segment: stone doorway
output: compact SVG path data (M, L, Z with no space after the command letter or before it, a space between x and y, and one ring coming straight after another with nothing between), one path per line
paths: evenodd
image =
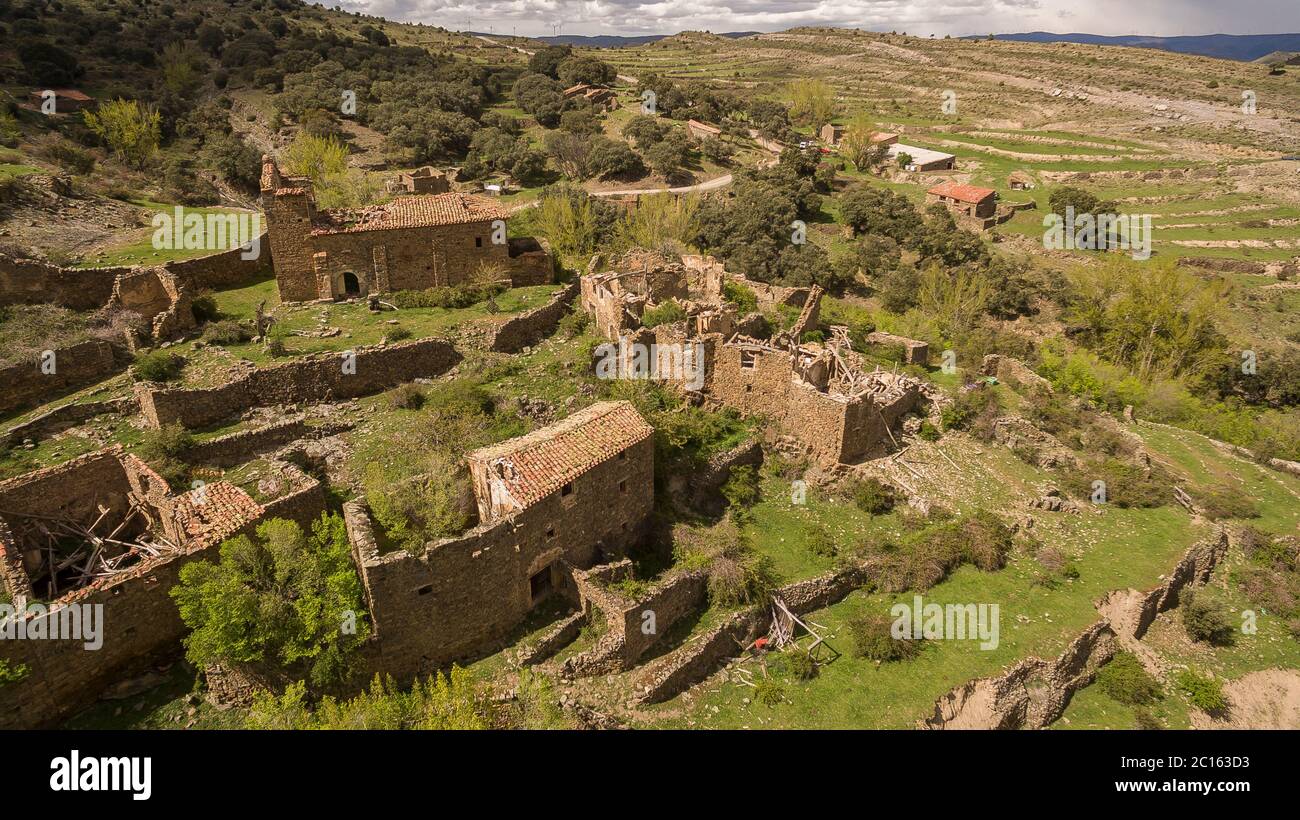
M354 272L350 271L345 271L343 275L344 292L347 297L354 297L360 295L360 286L358 278Z

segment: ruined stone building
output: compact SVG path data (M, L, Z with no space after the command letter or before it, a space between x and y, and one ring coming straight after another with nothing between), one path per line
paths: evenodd
M441 194L450 192L450 181L445 173L430 166L424 166L413 171L400 173L397 178L386 183L386 190L392 193L423 194Z
M654 502L653 430L629 402L601 402L577 412L562 421L520 437L469 453L467 461L480 517L479 525L465 534L429 543L420 554L381 551L363 507L353 503L344 510L374 629L373 664L401 678L471 655L505 639L530 611L569 581L572 568L584 569L622 555L642 535Z
M317 210L310 180L283 176L272 158L264 155L260 187L277 284L283 301L303 301L361 296L370 293L454 285L472 281L509 279L513 285L538 284L551 281L550 259L534 239L511 243L506 237L507 210L480 196L455 192L401 196L383 204L357 209Z
M565 99L581 98L592 104L597 110L610 111L617 109L619 105L616 93L611 88L601 85L593 85L585 83L579 83L564 90L563 95Z
M613 352L620 360L618 374L654 378L700 396L704 401L771 419L784 433L797 439L814 461L823 466L854 462L888 448L892 427L921 403L920 381L907 375L871 370L850 347L846 329L836 329L828 343L802 343L803 333L817 328L822 288L788 288L751 281L729 273L711 257L689 256L674 260L640 250L613 261L609 270L598 272L599 260L581 280L582 307L591 315L600 334L618 345ZM790 328L763 340L754 335L767 324L761 312L742 317L724 295L728 283L751 290L761 310L798 307L800 311ZM685 320L645 328L641 322L645 311L672 300L684 310ZM923 343L884 334L872 343L901 347L907 363L924 365L929 352ZM688 368L665 368L665 349L684 348L675 361ZM654 352L645 357L641 352L653 346Z
M319 483L299 471L302 486L263 506L235 484L218 480L177 495L140 459L116 446L0 482L0 586L18 614L26 639L0 639L0 656L13 668L25 667L26 674L0 691L0 728L25 728L51 724L87 706L108 686L178 648L185 629L169 592L177 583L181 567L194 560L215 557L215 546L270 516L309 522L324 508ZM83 623L84 605L102 606L100 647L88 650L84 638L35 638L31 635ZM3 628L18 629L17 621Z

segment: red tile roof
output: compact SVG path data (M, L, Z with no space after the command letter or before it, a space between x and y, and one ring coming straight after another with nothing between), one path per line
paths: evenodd
M177 498L175 510L177 524L186 538L186 547L191 548L215 544L229 537L250 522L258 519L264 512L264 508L243 490L227 481L216 481L195 489Z
M510 212L488 199L469 194L455 193L436 194L399 197L387 203L359 209L339 209L318 212L316 225L311 234L316 235L465 224L508 218Z
M969 203L979 203L996 194L995 190L969 185L946 182L930 188L927 193Z
M501 478L509 495L523 509L548 496L594 467L653 434L653 429L629 402L599 402L557 423L517 438L472 452L467 457L470 462L483 464L491 476ZM503 468L499 474L492 466L499 462Z

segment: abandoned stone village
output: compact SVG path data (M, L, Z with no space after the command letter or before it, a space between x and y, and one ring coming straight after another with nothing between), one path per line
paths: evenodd
M482 350L515 355L552 337L566 317L583 315L603 342L595 356L618 356L620 375L655 380L693 406L734 411L757 430L742 444L712 459L701 473L655 486L655 430L629 400L595 400L507 441L462 453L476 513L466 531L406 550L389 546L364 494L331 486L327 464L348 424L305 424L303 407L335 404L451 375L470 351L464 341L431 336L355 348L349 369L335 352L305 354L201 386L135 382L128 396L65 403L4 431L6 445L31 444L98 417L122 416L141 429L201 429L241 420L240 429L198 442L185 457L213 480L178 488L118 444L0 481L0 577L6 597L30 620L56 621L74 606L103 605L101 650L62 640L3 641L0 657L28 673L0 690L0 729L57 725L160 659L177 656L186 631L170 593L186 563L215 559L221 542L277 517L308 526L328 510L341 510L371 629L360 653L359 681L387 674L402 682L505 648L517 668L545 663L594 624L599 640L557 665L565 680L622 675L636 703L660 703L703 682L739 650L771 634L790 636L801 617L868 584L870 569L859 562L776 590L772 605L732 613L695 640L664 648L662 637L708 608L708 574L684 565L638 586L629 553L646 540L665 491L712 503L734 469L759 465L773 452L807 463L810 477L831 480L864 463L888 457L950 401L924 374L931 361L927 343L875 330L853 340L849 328L822 322L822 288L778 286L747 280L710 257L641 249L597 257L539 307L496 320L470 343ZM96 339L57 351L53 374L27 363L6 370L5 413L33 408L121 370L121 355L195 337L200 327L191 305L200 292L274 279L283 304L383 300L390 292L476 284L518 288L555 283L549 249L535 240L505 238L508 211L490 200L450 190L440 172L426 168L400 177L391 202L359 210L317 210L309 181L285 175L265 156L260 179L268 232L255 259L233 251L153 267L80 269L0 256L0 303L128 310L141 317L117 339ZM1125 638L1106 623L1082 637L1087 665L1016 667L1016 686L992 714L1011 725L1010 711L1043 725ZM224 705L249 703L254 691L285 684L263 669L203 669L209 698ZM998 218L991 197L969 186L938 186L930 195L975 221ZM937 703L934 724L979 725L963 707L999 684L986 681ZM1190 551L1176 583L1202 581L1223 551L1221 538ZM541 607L558 604L561 614L534 640L517 644L518 629ZM1016 692L1051 677L1056 701L1027 713ZM1032 378L1014 359L994 356L984 364L987 378ZM224 471L258 463L257 481L227 480ZM574 705L586 725L615 725L599 711ZM1153 612L1172 605L1169 590L1140 602ZM656 368L665 353L678 368ZM743 309L736 291L753 297ZM649 612L657 627L642 629Z

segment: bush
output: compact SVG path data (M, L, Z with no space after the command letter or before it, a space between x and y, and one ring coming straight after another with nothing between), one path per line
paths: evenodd
M687 317L685 310L675 301L670 300L653 308L646 310L642 317L642 327L651 328L664 324L669 324L683 320Z
M1184 593L1179 609L1183 623L1188 635L1192 640L1205 642L1217 646L1231 645L1235 640L1235 630L1229 610L1205 590L1195 591L1189 590Z
M838 546L832 535L822 526L814 524L809 527L806 541L809 551L816 556L826 558L833 558L838 552Z
M751 465L742 465L731 468L728 480L721 486L721 493L728 503L734 514L751 507L759 500L760 491L756 469Z
M185 365L185 360L181 357L162 350L150 352L142 355L137 358L132 366L132 374L137 381L156 382L167 382L177 379Z
M890 512L897 502L897 494L894 488L873 477L868 477L857 482L853 485L851 492L854 503L861 510L872 515L880 515Z
M195 297L191 304L191 313L199 324L217 321L222 317L214 297L210 292L204 292Z
M891 662L911 659L921 652L923 639L919 638L910 639L898 638L893 635L893 619L887 616L878 614L863 614L850 619L848 623L848 629L853 643L855 656L879 662Z
M403 290L395 292L392 298L393 304L400 308L464 308L505 292L509 288L501 283L467 283L448 287L437 287L421 290Z
M209 323L205 328L202 335L203 341L209 344L227 346L247 342L253 337L251 331L234 320L222 320Z
M392 344L410 338L413 334L409 329L400 325L388 327L383 337L384 344Z
M819 670L817 663L807 652L795 646L784 651L781 656L781 663L785 671L795 680L806 681L817 677Z
M1158 681L1145 670L1134 654L1122 651L1117 653L1110 663L1103 667L1097 674L1097 683L1102 692L1118 702L1132 706L1139 706L1149 704L1162 697L1162 691Z
M939 429L927 419L922 421L920 428L917 433L918 437L925 441L932 442L939 440L941 437L941 433Z
M590 325L591 317L585 310L578 309L570 312L563 317L558 324L558 331L564 339L572 339L584 334Z
M1224 485L1202 491L1196 500L1204 515L1212 520L1257 518L1261 515L1256 503L1245 491L1233 486Z
M1223 693L1222 684L1217 680L1188 669L1177 672L1175 679L1176 686L1187 695L1194 706L1211 716L1218 717L1227 714L1229 704Z
M940 417L941 424L944 430L966 430L971 432L975 437L985 441L992 440L992 422L1000 415L1001 409L997 394L993 389L983 385L960 391L951 404L943 408Z
M771 707L780 704L784 699L784 688L780 682L770 676L757 679L755 686L755 702Z
M726 609L753 604L765 599L776 584L776 578L769 558L746 548L742 551L727 551L715 558L709 570L708 589L710 604Z
M190 476L190 467L185 461L194 443L193 437L181 424L170 424L155 430L146 430L136 452L139 457L148 464L174 489L188 488Z
M758 310L757 296L752 289L733 281L726 281L723 285L723 296L724 300L736 306L738 313L743 316Z
M425 403L425 394L418 385L411 383L405 383L388 392L386 396L388 404L392 409L417 410L423 407Z

